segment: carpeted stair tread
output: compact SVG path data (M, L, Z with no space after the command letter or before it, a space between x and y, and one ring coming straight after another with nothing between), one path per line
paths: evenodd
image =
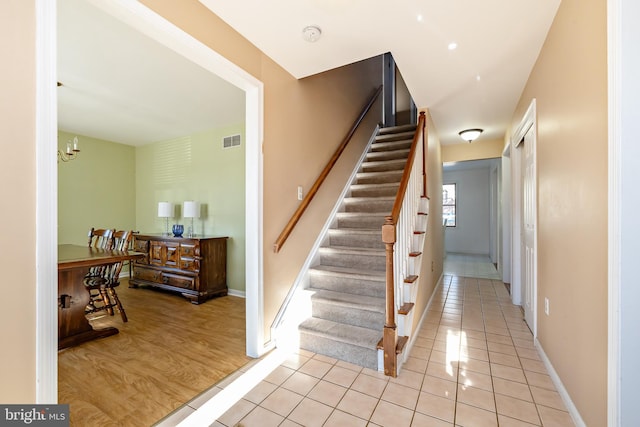
M368 160L362 164L362 170L367 172L380 171L403 170L406 164L406 158L398 158L400 159L377 160Z
M403 172L402 170L396 170L392 171L372 172L360 172L356 174L357 184L365 184L388 183L395 182L399 183L401 181Z
M335 305L339 305L344 307L357 308L361 310L365 310L378 312L384 314L385 310L385 300L382 298L360 295L356 295L347 293L325 290L316 290L314 294L311 296L312 300L320 300L325 303L330 303Z
M384 243L382 240L382 230L380 226L372 229L366 228L362 228L358 229L354 228L338 228L328 230L329 243L328 246L340 246L347 245L362 248L384 248Z
M375 141L378 142L396 141L401 140L407 140L412 141L414 137L415 133L414 131L407 131L403 132L399 132L387 133L380 134L375 137Z
M403 171L401 170L392 170L390 171L380 171L362 172L358 172L356 176L358 178L368 177L379 176L395 176L399 175L401 176Z
M377 235L381 234L381 228L336 228L334 229L329 229L328 231L329 235L336 234L362 235Z
M375 281L385 282L386 277L384 272L345 267L318 265L311 268L310 270L318 274L322 274L340 276L346 276Z
M394 150L378 151L371 151L366 154L366 161L379 161L401 159L407 159L411 148L402 147Z
M358 197L345 197L344 200L345 203L353 203L373 201L377 201L394 202L396 198L397 197L390 196L370 197L364 196L360 196Z
M329 247L323 247L319 248L320 262L323 265L330 265L344 267L350 267L359 266L359 268L377 270L375 271L385 270L386 263L385 250L384 246L378 247L364 247L342 246L331 246Z
M377 350L377 344L382 335L382 331L338 323L329 320L316 318L311 317L302 322L299 327L301 331L328 338L334 341L355 345L366 349Z
M372 154L373 153L406 149L410 148L412 140L408 139L408 140L387 141L381 142L376 141L372 144L370 149Z
M389 182L391 183L369 184L354 184L350 186L350 190L352 191L357 190L365 190L371 188L380 188L380 187L396 189L396 191L399 186L399 182Z
M369 184L353 185L351 189L350 195L353 197L368 197L387 196L391 196L395 197L397 193L399 186L399 182L390 182L392 183Z
M342 292L357 295L362 295L380 298L384 298L386 293L386 279L385 272L381 270L377 271L371 268L367 269L326 265L317 265L309 270L309 289Z
M377 248L365 248L349 246L329 246L327 247L321 247L320 250L327 253L339 253L343 255L353 254L356 255L361 255L365 254L371 256L385 256L385 250Z
M371 197L363 196L365 197L346 197L343 201L343 207L345 211L352 212L386 212L387 215L391 213L396 198L391 196Z
M336 217L337 223L339 228L353 229L364 228L382 227L384 223L385 218L390 212L337 212Z
M405 124L407 125L402 125L383 127L379 129L378 134L381 135L392 133L411 132L413 133L417 129L417 125L413 124Z

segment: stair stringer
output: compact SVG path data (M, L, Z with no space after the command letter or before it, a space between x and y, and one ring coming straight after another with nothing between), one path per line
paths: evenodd
M298 343L295 339L292 343L291 337L297 337L297 329L301 322L306 319L311 311L311 297L312 293L308 291L309 285L309 271L311 267L319 264L319 251L328 238L329 231L334 223L337 213L341 211L344 200L350 192L352 184L354 183L369 150L380 130L381 126L377 125L372 134L343 189L337 199L335 204L309 253L272 324L271 329L272 337L274 337L276 347L297 348Z

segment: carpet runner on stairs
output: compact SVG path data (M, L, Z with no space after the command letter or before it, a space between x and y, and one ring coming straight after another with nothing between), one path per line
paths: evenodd
M386 217L391 212L415 131L415 125L381 128L372 144L334 220L325 243L319 250L320 263L309 270L309 291L313 292L311 298L312 316L300 324L299 328L301 348L373 369L378 369L377 343L381 339L385 316L385 250L380 231Z

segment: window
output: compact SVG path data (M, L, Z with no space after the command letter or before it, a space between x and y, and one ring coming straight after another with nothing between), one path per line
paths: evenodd
M443 222L446 227L456 227L456 184L444 184L443 187Z

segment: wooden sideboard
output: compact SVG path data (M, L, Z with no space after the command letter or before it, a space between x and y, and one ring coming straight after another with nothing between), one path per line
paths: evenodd
M133 263L133 274L129 282L131 287L142 285L151 286L179 292L195 304L199 304L212 297L227 295L226 271L227 237L178 237L156 234L135 234L134 239L134 251L146 253L145 258L137 260Z

